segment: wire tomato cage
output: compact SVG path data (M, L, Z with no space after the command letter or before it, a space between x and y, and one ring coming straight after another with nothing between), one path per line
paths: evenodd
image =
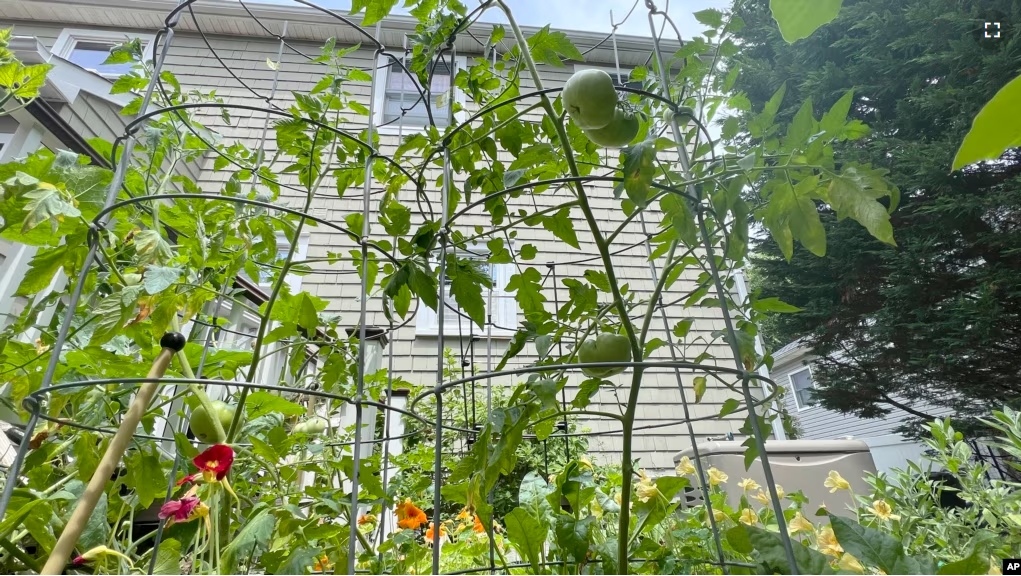
M191 355L198 358L192 375L159 377L158 406L177 407L178 413L161 412L164 434L137 432L133 442L154 442L173 463L163 502L171 501L177 474L188 466L181 447L202 444L189 436L181 398L191 385L221 391L244 411L246 398L261 391L298 400L301 405L343 406L355 433L331 427L323 448L347 458L340 485L349 499L347 573L364 571L355 565L361 548L356 513L378 502L382 517L393 517L390 497L364 499L365 473L378 478L384 495L392 481L394 443L423 439L433 443L433 522L440 526L444 484L451 472L444 464L444 441L456 440L462 454L472 449L493 412L493 391L501 380L577 374L583 367L640 368L647 374L674 374L682 413L661 422L582 431L574 417L621 423L610 414L573 408L562 387L555 409L541 421L557 421L551 433L523 435L528 442L563 442L569 460L571 438L619 437L641 431L684 427L676 448L693 447L697 478L712 535L713 565L728 574L730 566L748 566L725 557L698 448L696 423L722 419L718 413L696 414L682 377L700 374L739 395L755 441L792 573L797 570L768 462L758 410L767 410L780 392L774 383L742 363L726 284L733 269L718 253L720 238L726 255L727 225L697 188L651 182L654 194L677 196L694 213L699 241L666 265L688 257L705 275L718 300L724 328L717 337L733 357L733 367L685 359L671 327L671 310L684 305L696 291L665 288L670 271L659 266L646 209L616 213L603 238L606 257L644 259L655 300L647 315L628 315L662 338L665 357L587 364L574 360L561 337L536 362L514 367L494 366L494 331L515 332L520 326L500 325L490 313L481 327L445 289L458 255L493 256L473 241L511 245L511 233L530 228L527 221L575 208L578 200L562 192L579 183L601 191L624 185L624 175L605 159L580 176L551 175L530 181L504 177L495 191L462 200L454 179L466 150L485 160L480 143L511 120L539 133L542 121L524 118L539 98L558 97L560 87L503 95L456 114L452 98L439 103L430 90L437 74L446 73L449 91L457 84L456 41L468 35L478 44L478 53L496 62L501 46L479 40L472 31L490 1L460 17L423 69L415 69L407 45L395 50L382 44L380 23L373 34L343 15L303 0L294 1L355 34L372 56L367 67L343 64L351 51L329 43L319 56L306 53L308 42L287 39L287 22L266 22L243 0L238 3L255 25L278 43L269 90L255 85L208 32L194 0L184 0L168 14L153 42L137 113L111 147L110 164L115 170L101 211L92 219L88 251L66 302L40 387L23 400L30 417L0 501L0 518L6 512L37 426L46 422L103 436L113 435L118 421L97 424L48 412L56 398L87 390L116 390L117 398L128 398L148 377L77 378L57 375L62 352L74 349L82 325L83 289L94 277L134 273L136 263L116 258L126 222L143 222L172 243L194 245L214 231L183 227L184 218L225 209L250 224L253 237L283 231L287 240L218 285L176 287L205 291L200 312L189 317L175 307L172 325L189 319ZM423 310L420 292L404 304L408 312L401 318L394 293L387 299L372 296L375 274L408 266L398 248L410 235L381 233L382 202L401 202L410 220L433 224L431 241L435 258L434 306L439 310L435 342L435 376L401 407L395 404L395 342ZM327 323L267 342L286 296L288 276L358 279L356 321ZM201 43L249 104L208 94L189 95L168 71L178 25L187 16L190 38ZM662 33L670 17L647 1L655 76L639 87L617 86L623 97L675 112L682 98L665 90L671 83L662 48ZM225 190L209 193L193 182L161 187L155 193L131 180L137 172L177 183L175 168L208 154L219 171L235 171ZM577 250L579 256L546 262L537 282L557 311L572 304L561 283L605 255ZM424 110L430 129L441 135L434 146L423 146L417 165L402 146L381 143L380 128L403 130L407 114ZM335 90L336 106L284 92L285 55L297 65L324 69L322 86ZM380 70L400 70L416 95L387 123L376 123ZM232 371L215 363L225 338L252 339L251 362ZM296 258L302 233L311 228L329 235L333 250L325 257ZM254 149L230 145L208 123L220 121L223 132L238 128L243 117L259 136ZM346 205L358 206L340 220L320 185L343 178L348 186L340 191ZM692 138L682 132L675 119L657 127L660 133L696 149L704 127L699 123ZM342 121L341 110L359 110L347 88L369 96L364 126ZM288 355L292 375L278 378L259 372L259 362ZM239 461L252 457L251 445L239 437L240 415L226 431L228 442L240 449ZM385 378L368 373L372 341L384 347ZM490 536L488 563L458 572L493 572L528 563L497 564ZM254 318L255 332L243 332L225 322L232 311ZM672 161L680 174L691 174L688 148L676 144ZM443 355L450 340L456 340L461 368L452 374ZM151 575L167 523L160 521L148 571ZM530 265L513 250L504 251L518 275ZM503 210L509 223L478 224L495 210ZM586 52L610 42L617 61L616 29ZM516 199L529 206L523 215L511 216L510 207ZM432 547L432 572L440 573L440 546ZM251 271L269 276L272 288L266 293ZM461 414L444 412L456 395L463 404ZM382 434L366 437L360 431L382 422ZM377 172L403 179L398 186L377 179ZM320 375L335 362L332 387ZM395 418L404 418L406 431L392 434ZM374 538L382 543L389 521L382 521ZM764 383L770 392L757 399L751 389ZM486 311L494 309L494 289L486 291ZM446 115L446 130L437 129L438 110ZM448 333L447 318L457 320L457 334ZM366 467L367 457L377 454L380 463ZM551 362L553 348L567 363ZM426 185L438 170L440 186ZM564 153L550 144L549 154Z

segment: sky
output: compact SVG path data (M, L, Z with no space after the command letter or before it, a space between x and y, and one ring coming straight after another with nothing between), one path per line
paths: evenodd
M570 30L579 30L609 33L612 28L610 12L613 12L614 22L621 22L635 4L635 0L507 0L515 17L522 26L542 26L549 23L553 29ZM692 13L707 8L725 9L731 4L731 0L653 0L660 10L666 10L686 40L699 34L704 27L693 18ZM631 16L618 27L618 33L645 36L651 35L644 0L638 0L638 4ZM321 6L333 9L350 10L350 0L312 0ZM504 22L498 9L488 10L482 20L489 22ZM476 5L474 1L468 0L464 2L470 9ZM287 0L260 0L265 2L282 3ZM399 2L395 12L404 12L401 8L404 2ZM658 25L663 19L657 18Z

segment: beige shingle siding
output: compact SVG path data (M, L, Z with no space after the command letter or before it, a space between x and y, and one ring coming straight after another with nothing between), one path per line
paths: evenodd
M173 40L167 63L184 88L214 89L231 103L264 108L275 75L265 62L276 59L279 45L274 39L212 36L208 40L233 71L259 95L252 94L224 71L198 36L182 31ZM572 213L582 250L576 251L540 227L519 227L517 244L534 243L541 252L532 262L521 262L522 267L533 266L545 277L548 262L555 262L558 283L567 277L581 277L586 269L601 269L598 260L580 266L566 262L597 254L580 209L574 207ZM347 264L316 265L316 273L303 278L301 288L330 301L329 310L343 314L343 324L356 325L360 308L358 278ZM415 337L414 321L394 334L390 343L397 375L418 384L433 383L436 371L436 337ZM651 369L645 376L640 402L638 427L667 423L682 418L681 398L672 369ZM619 237L617 247L639 244L614 258L619 281L640 297L647 297L654 286L649 271L641 226L636 219ZM673 467L672 455L689 446L685 424L636 431L635 449L643 467L663 471ZM721 421L713 418L725 400L735 395L710 379L710 387L701 404L691 406L692 418L704 418L693 425L699 438L737 432L745 415L740 411ZM286 48L281 59L279 83L274 100L284 110L291 104L291 91L309 90L325 68L309 62ZM239 139L251 147L257 146L267 117L263 112L232 110L232 126L224 126L217 109L197 113L212 128L222 133L225 144ZM331 181L327 181L312 205L311 214L341 224L345 215L362 210L360 184L339 199ZM623 218L619 202L612 197L612 186L601 184L588 187L593 212L603 233L616 227ZM684 317L697 319L687 342L724 328L718 309L670 307L670 327ZM350 240L321 226L310 228L308 258L324 257L329 252L346 252L355 247ZM611 390L601 390L592 401L591 410L622 411L630 372L613 378L623 387L616 397ZM620 457L620 434L595 436L590 440L590 456L615 463ZM534 212L533 199L539 207L552 206L567 199L567 194L549 191L537 196L524 195L509 202L512 214L519 208ZM208 155L196 180L206 192L218 192L232 171L212 172L214 155ZM692 289L699 271L688 270L664 298L669 303ZM18 24L18 34L33 34L51 44L61 27ZM574 68L541 67L547 87L563 85ZM569 295L561 283L554 292L552 277L545 281L548 310L555 311L554 302L565 303ZM456 223L457 228L472 234L474 225L490 226L489 218L480 209ZM364 48L350 55L349 65L370 69L375 63L373 51ZM117 126L105 113L89 109L84 121L95 122L107 132ZM386 326L378 296L369 300L369 324ZM616 430L616 421L584 420L581 425L596 433ZM510 370L536 361L532 344L507 366ZM733 367L728 348L721 343L710 347L722 366ZM370 85L363 83L347 87L368 107ZM474 363L482 370L486 369L485 339L477 344ZM290 44L307 54L318 54L319 44L295 40ZM391 154L398 143L397 136L381 135L382 153ZM366 126L366 117L345 114L355 135ZM299 208L305 199L287 190L279 202ZM507 340L493 340L493 366L506 350ZM653 322L649 337L666 339L658 313ZM660 216L652 210L647 215L648 231L658 232ZM682 376L689 400L693 400L691 386L693 375L685 370ZM510 386L517 380L510 377L493 378L493 385ZM574 375L567 396L568 403L576 395L573 387L584 378ZM433 188L428 193L436 210L440 205L440 193ZM460 353L460 340L448 337L444 344ZM269 157L276 146L271 130L265 147ZM659 349L654 359L669 360L669 350ZM611 166L617 163L615 151L604 155ZM280 175L283 183L296 184L294 176ZM407 186L401 197L410 202L413 192ZM690 357L701 353L702 345L694 344ZM372 230L378 239L384 237L381 226ZM381 190L381 183L373 182L373 191ZM537 121L541 116L534 112L528 119ZM434 184L438 169L429 173ZM282 162L273 167L278 171L287 165Z

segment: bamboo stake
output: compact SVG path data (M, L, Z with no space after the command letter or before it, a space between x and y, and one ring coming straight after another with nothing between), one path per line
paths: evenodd
M61 574L69 557L72 553L82 532L131 440L159 385L158 380L163 377L170 364L175 353L183 349L186 339L181 333L169 332L162 337L160 344L162 348L155 360L147 376L148 381L143 383L123 418L119 427L66 526L55 545L40 574Z

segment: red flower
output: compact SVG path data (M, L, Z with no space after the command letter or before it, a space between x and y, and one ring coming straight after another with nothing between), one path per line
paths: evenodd
M201 475L206 482L220 481L224 479L231 468L234 458L234 451L230 446L223 444L217 444L210 447L193 459L194 465L199 469L199 473L187 476L178 481L176 485L181 485L187 482L191 482Z
M189 520L189 517L200 502L199 498L195 496L187 496L182 499L168 502L161 507L158 517L161 519L171 518L177 522L185 522Z

